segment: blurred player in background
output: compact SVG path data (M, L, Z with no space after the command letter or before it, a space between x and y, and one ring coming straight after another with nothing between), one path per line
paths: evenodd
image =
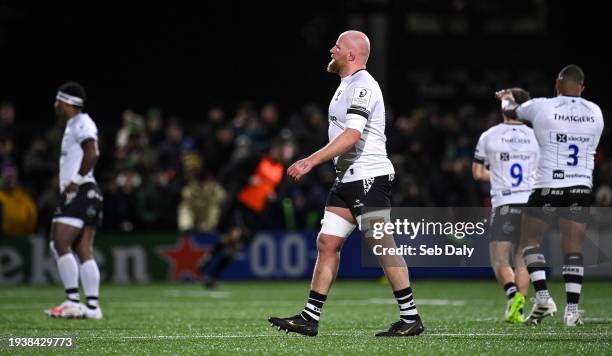
M273 140L267 153L263 155L250 155L232 164L220 174L220 181L226 185L229 206L225 208L220 224L221 237L205 260L201 268L204 285L209 288L214 287L219 276L231 263L240 249L249 244L261 225L261 220L270 200L277 199L277 189L283 180L285 168L295 154L295 144L289 139L278 139Z
M503 287L508 300L503 319L510 323L524 323L523 309L529 286L529 276L519 247L522 212L531 192L539 150L533 130L521 122L503 115L503 122L490 128L481 135L476 147L472 170L474 179L491 183L491 201L493 210L491 220L489 249L491 262L497 280ZM520 104L530 99L529 93L519 88L510 89L517 103ZM510 264L514 261L514 270Z
M547 288L545 270L546 262L545 257L540 250L540 239L550 226L550 219L554 217L558 222L561 235L561 248L564 255L563 273L567 300L564 316L564 323L568 326L578 326L583 324L582 313L578 308L584 272L582 250L592 197L592 177L594 166L594 158L604 125L602 111L597 104L581 98L584 87L584 71L576 65L568 65L561 70L557 77L555 87L557 96L553 98L535 98L519 105L510 90L503 90L496 93L496 97L500 100L504 115L513 118L519 118L532 123L540 150L540 155L534 189L529 198L527 211L523 216L521 243L526 264L536 292L535 304L525 323L537 325L545 317L553 315L557 311L557 307Z
M66 292L66 300L57 307L44 312L50 317L65 318L81 318L102 319L102 313L99 303L99 295L100 273L93 255L93 245L96 228L101 219L103 198L93 174L99 154L97 126L89 115L83 112L86 96L84 88L79 83L69 82L59 87L54 106L57 117L66 122L64 134L61 145L61 155L59 164L60 202L52 220L51 235L51 248L55 255L60 276ZM80 303L79 290L79 274L87 301L85 305ZM77 254L80 262L79 266L73 252Z
M385 110L383 97L379 85L365 68L370 52L370 41L364 33L356 31L348 31L341 34L330 51L332 59L328 65L327 70L340 76L341 82L330 102L328 135L330 143L308 157L294 163L287 171L289 175L298 180L317 165L332 159L337 173L337 178L328 196L321 229L317 239L318 256L313 273L310 293L305 307L301 313L287 318L270 317L269 321L280 329L314 337L318 332L318 324L323 306L338 271L341 250L345 240L358 224L361 231L368 230L372 221L361 221L366 208L390 209L390 196L395 170L387 156L385 129ZM402 265L388 266L381 263L389 280L400 309L400 319L386 331L380 332L375 336L410 336L422 333L424 328L414 302L405 260L400 259Z

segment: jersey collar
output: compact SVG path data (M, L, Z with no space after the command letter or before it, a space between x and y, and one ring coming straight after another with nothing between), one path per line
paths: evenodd
M350 80L361 71L365 71L365 68L362 68L357 70L351 74L341 79L342 82Z
M348 77L351 77L355 75L361 71L364 71L365 69L366 68L362 68L357 70Z

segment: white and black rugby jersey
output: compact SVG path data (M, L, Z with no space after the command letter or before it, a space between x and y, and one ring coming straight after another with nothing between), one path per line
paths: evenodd
M393 166L387 156L386 147L385 124L385 110L383 96L377 81L365 70L360 70L355 73L342 79L340 84L331 100L329 107L329 125L328 134L330 142L347 128L357 129L361 134L361 138L353 148L333 160L338 177L342 182L350 182L372 177L395 173Z
M63 191L69 184L74 175L79 171L84 154L81 144L86 139L90 139L98 140L98 131L96 125L89 115L85 113L80 113L67 121L61 145L61 154L59 164L60 169L59 176L60 191ZM85 175L85 182L95 182L93 169Z
M540 149L540 157L536 175L535 188L557 188L582 185L592 187L592 174L594 167L594 157L604 126L602 111L596 104L580 97L558 96L554 98L536 98L521 104L516 111L518 118L531 121Z
M522 204L527 202L534 182L539 150L536 138L532 129L521 123L501 123L490 128L481 135L476 147L474 161L488 166L490 172L491 196L491 201L493 208L508 204Z

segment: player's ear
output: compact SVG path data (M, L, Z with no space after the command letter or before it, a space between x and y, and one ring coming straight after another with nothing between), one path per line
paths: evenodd
M349 61L353 61L355 60L355 56L352 51L349 51L348 54L348 59Z

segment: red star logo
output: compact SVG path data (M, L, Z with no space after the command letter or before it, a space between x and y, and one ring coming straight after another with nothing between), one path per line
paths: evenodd
M182 278L197 279L201 278L201 273L199 267L201 259L208 253L208 249L203 249L194 244L190 237L183 236L180 239L178 246L164 247L158 248L158 252L162 258L166 260L170 265L170 270L169 275L172 280L178 280Z

